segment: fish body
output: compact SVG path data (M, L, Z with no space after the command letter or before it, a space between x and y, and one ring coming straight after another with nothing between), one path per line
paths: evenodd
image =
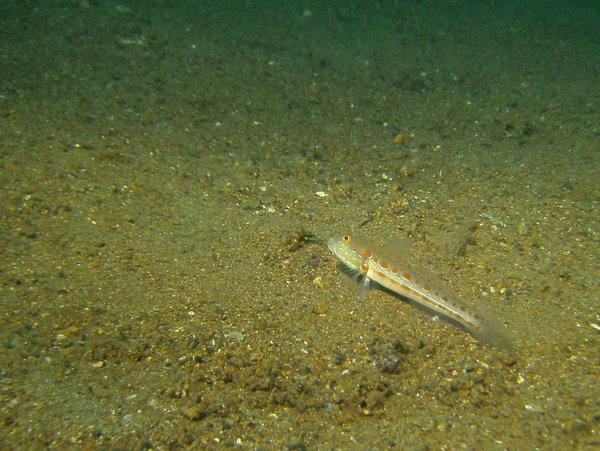
M407 253L395 250L390 246L378 247L351 234L344 234L332 237L328 242L328 246L338 259L352 271L363 276L363 280L361 288L361 298L365 295L368 289L370 280L418 304L427 310L460 326L479 339L493 345L506 348L511 348L510 342L498 324L485 315L462 303L447 289L438 282L434 282L432 278L409 264Z

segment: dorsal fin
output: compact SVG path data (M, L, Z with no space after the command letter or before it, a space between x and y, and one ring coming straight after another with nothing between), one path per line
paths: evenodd
M456 295L453 291L449 289L449 283L438 273L431 270L427 267L421 265L418 267L418 271L421 277L425 278L428 282L435 286L439 289L443 290L448 295L456 297Z
M409 252L413 242L412 238L406 237L408 238L395 238L390 240L381 247L384 254L392 253L391 258L397 260L407 263L409 262Z
M405 264L410 265L411 267L419 277L424 278L431 284L437 286L438 289L442 289L448 294L454 296L455 294L449 290L447 281L439 274L422 265L413 266L415 259L410 256L411 248L415 241L410 237L404 238L397 238L389 240L382 248L384 254L391 252L392 254L392 259L398 260Z

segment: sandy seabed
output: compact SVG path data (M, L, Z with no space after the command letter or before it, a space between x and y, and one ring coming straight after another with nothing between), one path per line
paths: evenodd
M600 157L600 12L593 2L379 2L248 2L232 1L182 2L12 1L0 5L0 256L0 444L3 449L75 448L138 449L224 446L263 449L597 449L600 445L599 189ZM376 289L360 302L356 285L339 271L325 243L332 234L348 230L381 244L395 238L412 238L412 263L438 274L464 303L492 314L515 339L514 352L493 348L421 314L409 304Z

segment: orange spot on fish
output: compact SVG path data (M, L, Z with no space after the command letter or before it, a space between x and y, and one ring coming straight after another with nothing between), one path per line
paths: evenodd
M380 263L381 267L386 268L388 268L388 264L384 261L382 260Z
M399 270L395 267L394 267L391 269L392 273L397 273L398 271Z
M423 288L427 291L431 290L430 289L430 286L428 285L424 285Z
M409 280L411 279L411 275L408 273L404 273L403 276L405 279Z
M370 256L372 255L370 251L366 250L363 252L363 256L366 258L372 257Z
M444 302L448 302L448 298L446 296L442 296L442 298L441 298Z

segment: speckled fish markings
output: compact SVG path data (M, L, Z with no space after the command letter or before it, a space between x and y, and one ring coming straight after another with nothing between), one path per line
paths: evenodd
M344 265L354 272L363 276L363 281L361 287L361 298L365 295L368 290L370 280L418 304L428 310L457 324L479 339L493 345L510 349L512 343L497 324L487 316L471 308L460 302L444 287L425 276L423 272L409 265L406 256L385 247L379 248L366 241L349 234L343 234L332 238L328 242L328 247Z

